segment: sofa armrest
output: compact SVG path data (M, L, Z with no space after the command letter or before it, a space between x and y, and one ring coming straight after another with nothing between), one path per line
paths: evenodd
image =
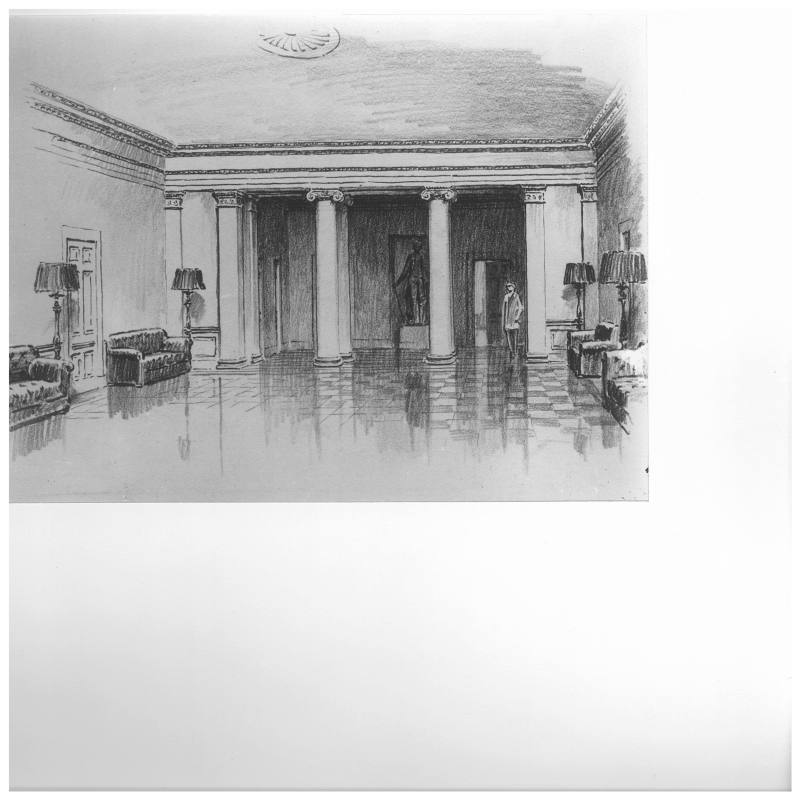
M574 345L580 342L589 341L594 339L595 334L595 330L579 330L575 331L567 331L567 347L570 348Z
M63 393L68 396L70 386L71 376L74 366L66 361L53 359L37 358L32 361L29 366L29 374L32 380L38 380L53 383L58 383Z
M142 384L143 355L139 350L128 348L107 348L107 380L109 384L125 383Z
M191 353L192 339L188 337L166 337L163 342L161 349L168 352L177 352L189 354Z

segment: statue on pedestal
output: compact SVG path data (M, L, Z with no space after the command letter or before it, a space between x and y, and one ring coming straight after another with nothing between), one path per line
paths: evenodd
M394 285L404 325L427 325L429 321L428 314L428 276L426 260L423 250L423 241L416 237L412 242L412 251L406 258L403 270Z

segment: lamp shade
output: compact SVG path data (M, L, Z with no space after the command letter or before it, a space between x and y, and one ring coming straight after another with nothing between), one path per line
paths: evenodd
M612 251L603 253L601 261L599 279L601 283L617 284L622 283L642 283L647 281L647 272L644 254L634 251Z
M592 284L596 282L595 270L592 264L587 262L580 262L576 263L567 263L563 281L564 285L573 284Z
M199 289L206 290L203 280L202 271L197 268L176 268L171 290L192 291Z
M34 288L35 292L54 294L63 294L70 291L76 291L80 289L78 270L76 265L70 263L50 262L42 262L38 265Z

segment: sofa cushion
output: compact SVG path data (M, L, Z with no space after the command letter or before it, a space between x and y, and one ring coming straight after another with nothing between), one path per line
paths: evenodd
M11 411L18 410L63 396L60 385L56 383L44 381L32 381L28 380L15 383L9 385L9 406Z
M155 353L161 350L163 341L166 336L166 332L162 329L145 329L114 334L108 336L108 347L113 348L134 349L140 352L145 356Z
M145 356L142 360L145 371L149 371L184 362L188 360L186 354L181 352L174 352L164 351Z
M30 376L28 371L30 363L39 356L38 350L30 345L23 345L19 346L14 346L9 348L10 362L9 383L28 380Z
M606 385L606 391L607 395L616 405L624 407L627 406L629 398L633 395L646 390L647 384L647 378L642 376L627 376L609 379Z

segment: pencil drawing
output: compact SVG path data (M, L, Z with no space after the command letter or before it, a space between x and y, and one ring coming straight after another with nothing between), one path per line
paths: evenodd
M424 20L388 23L351 16L331 23L236 17L17 13L11 19L11 248L10 359L11 497L13 501L548 500L646 499L648 491L646 177L640 95L592 53L643 37L639 22L552 22L540 17Z

